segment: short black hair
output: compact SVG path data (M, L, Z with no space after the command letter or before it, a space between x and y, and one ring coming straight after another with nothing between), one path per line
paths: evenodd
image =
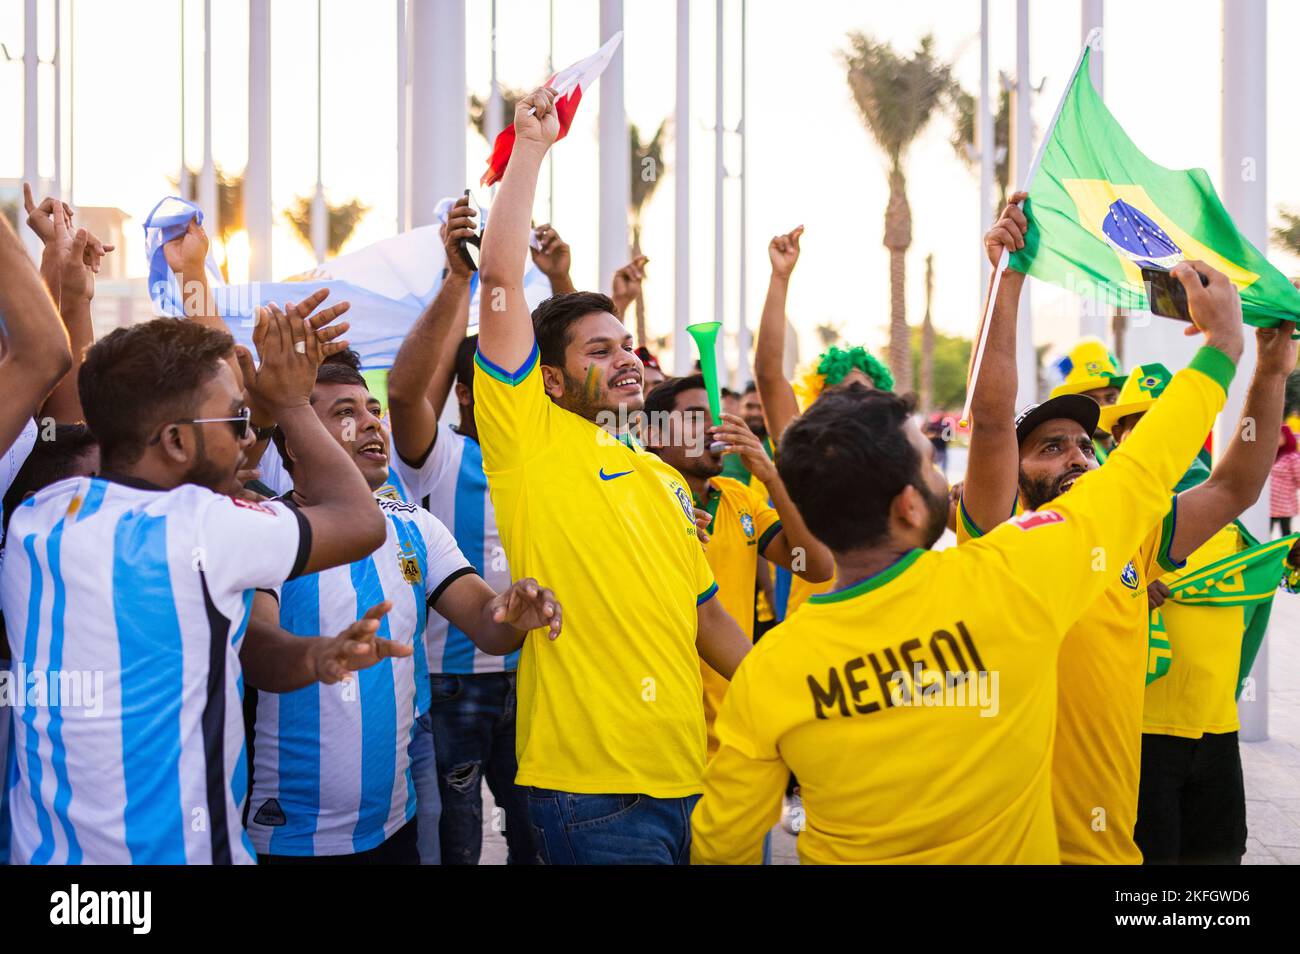
M678 396L685 391L705 387L702 375L695 374L686 376L666 379L651 390L644 400L643 410L648 415L660 412L672 412L675 408Z
M194 415L201 389L217 373L220 361L232 353L234 345L231 335L188 320L162 318L115 330L89 348L78 375L78 391L88 427L100 445L104 466L134 463L141 457L152 432L164 423Z
M474 357L477 351L478 337L476 333L463 339L458 346L454 362L454 368L456 380L472 390L474 374Z
M740 393L733 391L729 388L724 386L720 390L720 397L724 399L730 397L737 398L741 397Z
M742 392L742 396L752 393L757 393L757 387L756 382L751 380L745 386Z
M328 357L317 369L316 384L358 385L368 390L368 385L360 370L360 359L351 348ZM286 438L281 428L277 424L272 433L272 441L281 458L286 473L292 474L292 462L286 451Z
M810 531L834 551L846 551L878 544L887 537L891 502L909 485L918 485L922 478L920 456L903 429L914 409L913 395L902 396L858 383L827 390L784 431L776 459L779 474Z
M542 302L532 313L532 322L542 364L558 367L563 366L565 351L571 339L570 329L573 324L590 314L597 312L614 312L613 301L605 294L594 292L573 292L553 296Z
M3 497L3 524L6 532L11 515L28 495L39 491L71 475L76 461L97 444L94 436L84 423L56 424L52 439L47 440L39 437Z

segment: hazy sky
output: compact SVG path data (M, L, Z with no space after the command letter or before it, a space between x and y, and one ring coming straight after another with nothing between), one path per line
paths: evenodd
M860 29L908 50L928 31L967 89L975 91L979 60L977 0L802 0L748 0L748 319L755 326L767 279L766 242L774 232L805 224L804 256L792 285L790 311L808 356L816 323L835 322L849 339L882 345L888 320L888 258L881 242L887 187L883 160L861 125L836 54L849 30ZM135 216L126 253L130 273L145 274L137 223L163 194L180 163L180 0L64 0L75 9L75 36L65 30L64 60L75 60L75 202L116 206ZM1202 166L1219 178L1221 3L1216 0L1134 0L1106 3L1105 92L1108 104L1140 148L1156 161L1172 167ZM324 181L333 200L356 196L373 208L352 239L352 249L393 233L396 219L396 12L389 0L324 0ZM924 307L924 258L935 255L934 320L941 330L970 336L980 307L977 173L958 161L948 143L950 120L941 114L916 144L906 165L915 236L908 262L908 319L918 323ZM275 0L272 6L274 273L282 277L310 267L313 260L284 220L282 210L315 183L315 0ZM695 321L713 317L714 3L696 0L691 5L691 99L692 303ZM628 0L625 17L625 86L629 119L649 135L674 108L675 1ZM573 246L578 287L608 280L596 275L598 90L581 106L572 134L555 148L555 225ZM1300 4L1274 0L1269 5L1269 184L1271 218L1278 204L1300 208L1299 135L1290 101L1289 41L1300 33ZM214 0L214 150L218 164L237 171L245 162L247 135L247 2ZM1045 82L1033 108L1038 130L1046 124L1079 54L1079 5L1071 0L1032 0L1031 5L1031 79ZM547 4L544 0L498 0L498 64L502 83L530 87L546 77ZM643 243L651 261L645 295L653 334L672 328L674 168L669 165L645 213ZM201 161L202 0L186 0L186 157L195 167ZM555 0L555 62L561 67L598 47L598 0ZM22 65L0 64L0 179L22 174ZM469 89L485 95L489 84L490 0L468 0L467 36ZM1036 338L1057 341L1073 331L1071 296L1035 283ZM739 116L739 0L726 0L726 125L734 128ZM727 182L727 324L734 328L738 311L738 185ZM1014 1L991 0L993 70L1014 67ZM23 45L23 0L0 0L0 38L17 57ZM42 174L52 173L52 70L42 66ZM489 148L471 129L467 149L469 179L476 183ZM40 0L42 58L53 50L53 1ZM1300 271L1300 262L1273 250L1274 261L1288 273ZM740 153L729 136L728 169L737 171ZM71 130L71 107L64 102L65 144ZM543 183L536 212L544 219L547 199Z

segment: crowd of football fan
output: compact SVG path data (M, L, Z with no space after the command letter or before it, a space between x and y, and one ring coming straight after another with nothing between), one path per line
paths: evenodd
M770 832L784 812L806 863L1239 863L1246 846L1245 806L1235 707L1241 639L1240 610L1165 603L1177 577L1251 545L1236 518L1258 498L1285 445L1283 384L1298 360L1293 323L1255 331L1256 362L1242 417L1211 469L1202 450L1246 345L1240 303L1228 278L1196 261L1176 267L1204 344L1183 371L1150 364L1124 376L1100 343L1084 342L1069 378L1043 403L1016 413L1016 315L1024 276L1006 269L992 307L964 484L951 492L911 400L864 348L832 349L794 383L783 372L787 294L803 228L775 237L750 386L713 419L702 376L668 377L622 322L646 275L642 256L613 275L611 297L573 288L569 248L553 228L530 221L539 168L558 131L552 90L538 89L516 106L516 144L481 241L479 333L469 336L472 266L458 246L477 232L476 213L462 198L441 229L447 260L438 294L408 333L388 375L385 410L346 340L348 305L318 293L257 308L252 350L234 344L207 285L207 237L197 221L164 248L187 314L121 328L94 342L89 309L105 247L60 200L27 196L28 225L45 245L38 271L8 225L0 226L5 536L0 581L4 628L5 847L12 863L478 863L488 783L511 863L756 863L770 860ZM984 242L993 264L1033 229L1014 195ZM1152 609L1178 645L1177 674L1146 686ZM530 254L555 294L529 313L522 276ZM933 550L947 528L960 545ZM454 397L457 426L440 420Z

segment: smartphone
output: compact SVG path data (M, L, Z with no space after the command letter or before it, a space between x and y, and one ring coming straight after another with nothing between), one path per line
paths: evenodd
M463 193L468 199L468 206L475 212L477 229L476 234L460 239L458 247L459 255L471 271L478 271L481 246L483 217L481 209L470 189L466 188Z
M1146 290L1149 308L1152 313L1164 317L1191 322L1185 288L1177 278L1167 269L1155 267L1143 267L1140 272ZM1203 287L1208 286L1208 278L1198 273Z

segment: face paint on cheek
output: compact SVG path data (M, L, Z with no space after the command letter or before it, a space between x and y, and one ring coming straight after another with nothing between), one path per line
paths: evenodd
M586 378L584 385L584 393L588 402L594 402L597 397L598 392L597 371L597 367L594 363L588 366Z

